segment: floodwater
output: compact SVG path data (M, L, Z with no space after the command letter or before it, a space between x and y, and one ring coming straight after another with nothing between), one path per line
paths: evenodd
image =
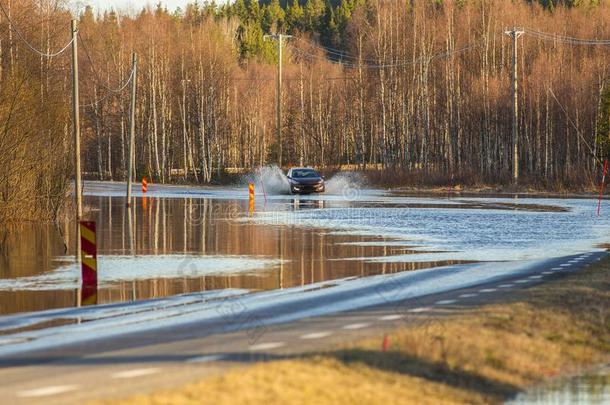
M99 303L128 301L194 292L232 288L254 291L286 288L329 280L408 271L459 263L537 259L594 250L602 244L610 242L610 215L595 216L596 200L411 197L362 188L352 183L330 179L327 194L296 197L282 194L282 183L268 184L265 197L257 186L256 204L251 211L247 198L247 188L194 188L151 185L147 198L137 192L133 209L125 209L124 184L87 182L85 186L85 218L97 223ZM5 314L78 305L79 269L74 261L75 243L75 223L66 223L61 226L25 224L2 236L0 247L0 314Z
M589 373L569 378L561 378L540 386L518 395L512 400L505 403L508 405L541 405L545 404L566 405L602 405L610 403L610 366L607 366L593 373Z

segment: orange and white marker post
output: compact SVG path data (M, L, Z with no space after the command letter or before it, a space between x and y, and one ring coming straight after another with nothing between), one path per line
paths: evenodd
M82 280L81 301L82 305L93 305L97 304L97 257L96 234L96 226L95 222L89 221L80 221L81 245L81 256Z
M148 187L148 182L145 176L144 178L143 176L142 181L142 193L147 193Z
M255 188L254 183L249 183L249 212L252 213L254 212L255 194Z
M249 183L249 197L250 201L254 201L255 195L255 187L254 183Z

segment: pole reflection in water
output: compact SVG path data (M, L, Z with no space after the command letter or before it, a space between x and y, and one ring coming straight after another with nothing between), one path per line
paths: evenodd
M359 242L385 242L385 238L332 233L328 230L303 226L262 224L256 221L256 212L250 217L248 200L176 199L142 198L127 208L123 197L86 197L86 218L97 222L100 288L98 294L100 303L152 298L199 291L229 288L241 288L253 291L289 288L327 280L419 269L449 263L445 262L413 263L368 263L366 257L410 253L408 246L373 245ZM61 235L53 226L28 224L8 235L0 254L0 314L74 306L75 272L73 257L66 256L64 237L68 239L68 246L75 246L74 234ZM319 209L325 206L316 201L300 202L296 199L270 208L300 210ZM257 205L256 210L266 209Z
M125 211L127 211L128 221L128 239L129 249L128 251L130 256L135 256L135 252L134 229L135 221L132 217L132 210L133 204L128 204L130 205L125 205ZM131 298L133 301L137 300L135 280L133 279L131 289ZM110 235L113 233L109 232L107 233Z

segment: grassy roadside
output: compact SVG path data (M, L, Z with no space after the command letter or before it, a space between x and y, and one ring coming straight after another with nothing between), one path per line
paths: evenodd
M211 377L175 390L125 399L123 404L195 404L276 403L289 404L382 403L386 404L401 403L433 404L444 403L499 403L521 390L558 375L575 373L583 368L610 360L610 325L608 316L610 300L610 257L577 274L524 291L511 304L491 305L449 318L428 320L413 326L402 326L389 334L389 351L381 351L381 338L363 341L326 352L307 355L294 359L269 362L232 370L220 376Z

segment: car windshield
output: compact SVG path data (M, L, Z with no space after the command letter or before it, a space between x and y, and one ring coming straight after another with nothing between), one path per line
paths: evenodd
M311 169L300 169L298 170L293 170L292 173L292 177L295 178L312 178L319 177L319 176L316 171L315 171Z

